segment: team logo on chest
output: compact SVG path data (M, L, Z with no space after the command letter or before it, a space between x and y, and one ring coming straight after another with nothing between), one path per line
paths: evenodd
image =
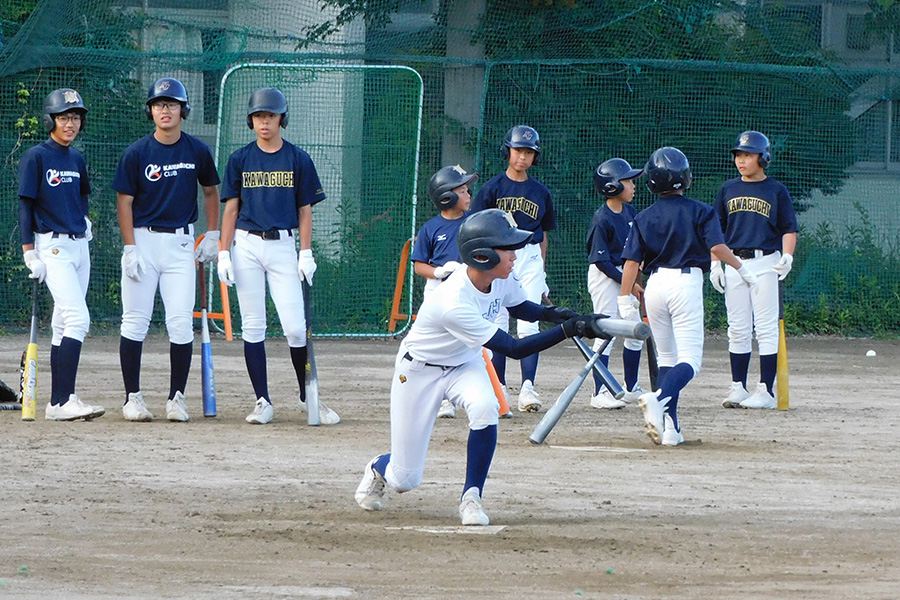
M145 169L145 177L150 181L157 181L162 177L161 168L159 165L153 164L152 163L147 165Z
M482 315L483 318L489 321L493 321L495 317L499 314L501 308L500 299L494 299L488 306L486 311Z
M52 187L56 187L63 183L71 183L74 178L80 178L80 174L76 171L60 171L53 169L48 169L45 175L48 185Z

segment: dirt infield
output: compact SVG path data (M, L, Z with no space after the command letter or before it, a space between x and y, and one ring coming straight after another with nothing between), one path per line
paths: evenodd
M337 427L309 428L296 406L296 386L283 340L268 342L275 423L253 427L242 420L253 406L240 343L214 339L219 418L202 419L199 396L199 342L187 395L193 423L125 423L119 409L122 393L115 336L87 339L79 377L81 396L107 407L107 415L93 422L55 423L42 420L49 389L47 339L42 339L39 420L23 424L17 412L0 412L5 460L0 514L0 598L65 599L474 598L716 598L897 598L900 594L900 511L897 438L900 421L900 341L790 339L791 411L761 412L722 409L719 402L730 381L724 340L708 339L704 369L684 393L679 409L686 443L678 448L655 448L643 433L641 414L633 405L612 413L589 408L589 383L542 447L526 440L541 415L521 415L500 424L500 443L485 495L485 507L498 531L458 533L457 505L465 468L466 419L437 422L423 486L405 495L389 495L382 513L366 513L352 498L366 461L389 446L388 390L397 341L317 341L322 399L344 417ZM584 364L573 346L565 345L542 355L537 388L550 403ZM156 336L145 344L143 383L151 412L161 416L168 386L168 342ZM13 384L25 337L0 337L6 366L0 377Z

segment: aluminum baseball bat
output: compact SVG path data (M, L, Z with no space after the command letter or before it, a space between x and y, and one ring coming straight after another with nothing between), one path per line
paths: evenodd
M38 289L39 283L36 278L33 285L32 300L32 314L30 336L30 341L26 348L25 365L23 373L22 402L21 408L23 421L34 421L36 417L36 392L38 365L37 326L38 300Z
M304 278L302 285L307 337L307 357L305 389L307 416L307 424L311 426L317 426L321 425L318 381L312 337L310 297L310 287Z
M624 395L625 391L606 366L601 361L596 361L593 367L604 384L613 396L617 399L621 399ZM586 360L590 360L595 356L599 356L611 341L607 339L595 355L594 353L582 339L574 336L573 340L581 353Z
M559 420L579 390L585 379L590 371L598 361L600 354L599 352L590 359L586 365L571 383L565 388L556 401L548 410L539 422L529 437L530 441L535 444L541 444Z
M619 319L605 318L599 318L594 321L594 328L597 333L601 333L605 337L618 337L631 338L641 340L645 340L651 336L651 330L648 324L641 321L635 321Z
M201 346L202 400L204 417L217 417L215 381L207 311L207 290L205 276L205 263L199 263L199 279L201 298L202 342Z

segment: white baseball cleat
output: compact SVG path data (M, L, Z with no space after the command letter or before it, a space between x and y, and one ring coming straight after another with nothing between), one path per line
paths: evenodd
M533 384L530 380L526 380L522 384L518 398L518 410L521 412L538 412L542 405L534 388Z
M622 399L625 403L632 404L637 402L642 394L647 393L639 385L635 385L634 389L631 391L625 391L625 394Z
M101 407L96 407L86 404L75 394L71 394L68 401L64 404L53 407L50 404L45 411L45 419L60 421L71 421L79 419L89 420L97 416L101 416L106 411Z
M383 503L383 499L385 492L385 478L375 469L374 464L380 457L380 455L374 458L366 465L363 477L355 493L355 500L364 510L373 511L381 510Z
M174 397L166 402L166 415L168 420L174 422L188 422L190 418L186 410L185 399L181 391L176 391Z
M467 490L463 495L459 507L459 514L463 525L487 526L489 523L489 519L483 509L479 488L473 487Z
M741 382L732 382L730 391L727 397L723 400L722 405L725 408L740 408L742 402L750 397L749 393Z
M603 389L597 394L592 396L590 402L591 407L599 409L608 409L610 410L623 408L626 404L624 401L616 399L612 395L607 389Z
M439 418L455 418L455 407L447 398L443 399L439 410L437 416Z
M124 418L129 421L140 422L148 422L152 421L154 417L147 408L141 391L129 393L127 402L124 405L122 410Z
M341 419L339 415L333 410L327 407L319 400L320 425L334 425L339 423ZM301 398L298 403L302 412L307 413L307 408L306 403Z
M769 393L765 383L759 382L755 393L740 403L740 408L753 409L777 409L777 403L774 397Z
M274 410L272 404L265 398L261 397L256 401L254 409L245 419L248 423L255 424L266 424L271 422L274 417Z
M644 416L646 433L655 444L659 445L662 441L662 434L664 430L663 414L664 414L662 405L658 399L661 389L654 392L648 392L640 396L638 404Z
M680 429L676 430L672 417L668 414L664 414L664 430L662 436L662 445L675 446L684 442L684 438Z

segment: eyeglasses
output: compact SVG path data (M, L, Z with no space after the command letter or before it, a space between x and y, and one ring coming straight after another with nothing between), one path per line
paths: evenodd
M55 118L58 123L63 124L80 124L82 121L82 117L79 115L57 115Z
M178 102L174 101L170 102L164 101L156 102L151 104L151 107L156 110L161 111L164 109L167 109L171 111L174 111L176 107L180 107L182 105Z

